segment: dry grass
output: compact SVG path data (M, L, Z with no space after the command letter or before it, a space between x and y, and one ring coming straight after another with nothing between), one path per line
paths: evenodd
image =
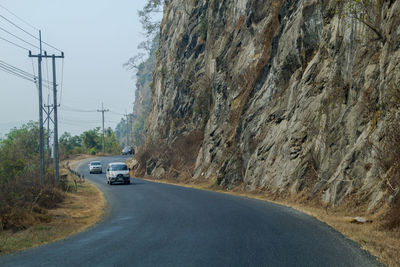
M135 170L134 174L140 176L145 175L146 171L146 165L149 159L154 158L154 157L159 158L165 158L162 154L166 151L168 150L168 146L165 145L160 143L151 142L147 142L147 143L140 147L136 153L135 158L138 161L139 165L138 169Z
M383 208L372 215L365 214L366 207L362 206L355 208L351 200L339 207L329 207L321 202L316 198L310 200L307 193L289 194L279 194L262 191L247 192L243 191L241 185L230 191L223 190L219 187L211 180L192 181L192 184L182 184L172 180L162 179L156 179L146 176L144 180L154 181L162 183L172 184L185 187L213 191L271 202L296 209L317 219L327 224L342 233L343 235L359 244L361 248L368 251L373 255L381 262L388 266L400 266L400 257L398 257L400 250L400 227L388 231L384 226L387 209ZM352 223L352 219L357 216L365 217L372 222L361 224Z
M384 183L384 186L394 198L394 200L387 215L387 220L384 226L389 229L400 228L400 201L399 197L400 185L400 114L400 89L389 89L388 97L389 97L384 123L385 127L383 131L383 137L379 144L380 145L373 145L373 149L375 150L377 157L377 161L380 172L380 177ZM371 128L374 129L381 119L381 113L378 113L374 118Z
M172 177L181 179L190 178L193 170L197 155L204 137L203 131L199 130L195 130L175 140L172 144L168 145L162 142L148 142L137 150L135 157L139 164L138 168L133 171L134 176L142 176L146 174L147 164L150 159L156 160L155 161L158 166L167 167L167 177L172 178Z
M104 214L106 205L105 199L101 192L91 183L79 183L76 192L66 193L65 199L57 208L49 210L47 214L50 218L50 222L45 222L37 223L25 230L16 232L9 230L0 232L0 255L14 252L34 247L62 239L74 234L82 231L100 221Z

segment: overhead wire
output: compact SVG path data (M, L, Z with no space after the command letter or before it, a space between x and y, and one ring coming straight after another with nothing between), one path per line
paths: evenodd
M25 24L33 29L37 31L39 31L39 29L34 26L18 16L14 13L2 5L0 3L0 7L5 10L12 15Z
M109 112L116 115L124 116L127 114L123 114L115 112L114 112L110 110Z
M9 43L15 46L25 50L28 51L29 51L31 50L27 48L13 42L0 36L0 39Z
M35 82L35 80L31 78L18 73L3 67L4 66L0 66L0 70L1 70L7 73L18 77L32 82Z
M37 76L30 73L12 65L1 60L0 61L0 66L3 66L3 69L6 69L10 72L15 72L20 75L24 76L30 79L34 82L36 82L38 78ZM50 82L47 80L42 80L42 81L45 86L49 86Z
M0 61L0 65L2 65L8 68L12 69L21 73L25 75L29 76L33 78L36 76L32 74L19 68L12 65L1 60Z
M36 39L39 38L35 36L31 33L21 27L15 23L4 16L0 14L1 19L2 18L8 22L12 25L24 32L30 36Z
M21 27L15 23L4 16L0 14L0 17L7 21L8 22L12 25L30 36L35 39L39 41L40 41L40 38L39 38ZM61 50L54 46L42 40L41 42L46 45L60 52L62 52ZM40 30L35 27L34 26L35 30L39 31ZM17 16L12 13L12 14L18 18ZM20 19L20 20L24 21L21 19ZM2 7L4 8L3 5Z
M69 119L64 117L60 117L60 120L73 123L91 124L98 124L102 121L100 120L89 119L87 120L81 120L69 118Z
M33 82L35 82L35 76L27 72L9 64L5 62L0 60L0 66L1 70L5 72Z
M5 29L2 27L0 27L0 31L1 29L2 31L7 33L8 34L21 41L25 43L26 44L30 45L36 48L37 49L41 49L38 46L33 44L18 36Z
M30 81L35 83L38 89L38 77L36 76L33 58L31 58L33 74L29 73L14 66L5 62L0 60L0 70L23 79ZM8 43L26 51L31 51L25 46L28 45L37 49L42 49L38 46L10 31L0 26L0 30L8 34L14 38L24 43L25 45L20 44L16 42L0 36L0 40L2 40ZM41 40L42 39L36 36L16 23L12 20L1 14L0 13L0 17L10 24L36 40L40 41L41 43L58 51L62 52L61 50L54 46L46 42ZM0 7L9 13L20 21L27 25L36 31L40 32L40 30L17 15L2 5L0 3ZM50 94L50 80L48 66L48 61L46 56L46 61L47 79L42 79L43 86L48 88L48 94ZM62 80L63 78L63 68L62 69ZM64 59L63 61L63 66L64 68ZM61 101L61 95L60 97L60 103Z
M82 112L86 113L97 112L97 110L85 110L77 108L71 107L67 105L64 104L62 107L74 112Z
M59 52L63 52L63 51L51 45L44 41L42 41L42 43L50 47L51 48L52 48L58 51Z
M0 65L1 70L9 74L11 74L18 77L25 79L34 83L37 83L37 77L30 74L30 75L25 74L7 67L8 66ZM43 84L44 86L48 86L49 82L45 80L43 80Z
M82 124L67 122L60 120L59 119L59 123L65 125L71 126L84 127L88 125L86 124Z

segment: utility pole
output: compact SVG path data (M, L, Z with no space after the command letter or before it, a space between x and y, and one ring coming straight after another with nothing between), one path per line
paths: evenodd
M53 95L54 115L54 153L53 159L55 171L55 180L56 184L58 184L59 176L59 165L58 144L58 114L57 107L58 109L57 98L57 93L56 72L56 63L55 59L58 58L64 58L64 53L62 52L61 56L55 56L54 54L50 57L52 57L53 73Z
M129 146L130 144L130 139L131 129L129 121L129 116L125 110L126 123L127 125L127 144L125 145Z
M105 138L104 121L104 113L109 111L108 109L104 109L103 104L102 102L102 108L101 110L97 110L97 111L102 113L102 145L103 155L105 152Z
M44 140L43 119L43 113L42 92L42 70L41 66L42 60L42 46L41 35L41 31L39 30L40 52L40 54L36 55L32 55L31 51L29 51L29 57L37 57L38 59L38 65L39 93L39 124L40 146L39 150L40 154L40 180L41 184L44 184L44 173L45 175L44 168Z
M39 31L40 50L40 54L36 55L32 55L32 51L29 51L29 57L38 57L38 69L39 91L39 119L40 141L40 180L43 185L44 183L44 173L45 175L44 166L44 146L43 113L42 86L42 70L41 68L42 58L53 58L53 97L54 101L53 105L54 113L54 121L53 119L54 127L54 157L55 179L56 185L58 182L59 173L58 156L58 144L57 105L56 75L55 70L55 58L64 58L64 54L62 51L60 56L50 55L52 56L47 55L47 51L43 56L42 51L41 31ZM48 117L50 120L50 115L51 111L48 111Z

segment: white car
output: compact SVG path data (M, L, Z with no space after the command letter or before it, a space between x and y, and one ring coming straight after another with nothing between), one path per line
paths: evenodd
M89 172L90 174L95 173L100 173L101 175L102 171L102 165L100 161L91 161L89 164Z
M107 166L106 177L106 182L111 185L117 182L126 184L130 184L130 169L128 168L126 163L122 162L113 162L115 163L111 163Z

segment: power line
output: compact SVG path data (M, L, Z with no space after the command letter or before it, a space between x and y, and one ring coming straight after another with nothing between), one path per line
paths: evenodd
M83 124L79 125L81 124L79 124L67 122L65 122L61 120L58 122L63 125L73 126L78 127L84 127L88 125L86 123L85 125Z
M31 33L27 31L10 20L8 19L4 16L0 14L0 17L7 21L8 22L12 25L24 32L30 36L36 39L39 39Z
M69 119L64 117L60 117L61 120L67 122L75 123L90 124L97 124L100 122L97 120L83 120Z
M42 43L58 51L58 52L62 52L63 51L51 45L44 41L42 41Z
M1 66L3 71L8 73L30 81L35 82L37 81L37 79L36 75L34 75L19 68L12 65L1 60L0 61L0 68ZM43 80L45 86L49 86L50 84L51 83L47 80Z
M36 82L37 78L36 76L29 73L11 65L4 62L6 64L0 63L0 67L9 71L10 72L23 76L27 78L28 78L34 82ZM50 82L46 80L42 80L47 84L47 87Z
M19 77L33 82L36 83L37 79L37 77L32 75L32 74L27 73L25 74L21 72L23 70L18 71L8 67L0 64L0 68L5 72ZM49 86L49 82L45 80L42 81L46 83L46 86Z
M118 113L116 112L111 111L109 112L116 115L125 116L125 114Z
M29 49L20 45L17 44L4 38L0 36L0 39L16 46L17 47L18 47L27 51L29 51Z
M4 66L0 66L0 70L1 70L7 73L18 77L32 82L35 82L35 80L31 78L27 77L16 72L14 72L8 69L3 67Z
M59 122L63 124L72 124L73 126L90 127L98 127L99 123L99 122L82 122L78 121L68 120L61 118L60 118Z
M8 31L1 27L0 26L0 30L1 30L7 33L17 39L25 43L34 47L38 49L40 49L39 47L31 43L16 35Z
M5 62L0 60L0 68L5 72L13 75L30 81L35 82L35 76L27 72L20 69Z
M15 23L8 19L4 16L0 14L0 17L7 21L8 22L12 25L19 29L33 38L39 41L41 39L26 30L19 26ZM44 41L41 41L44 45L45 44L50 47L58 51L58 52L62 52L61 50ZM39 30L35 28L38 32Z
M31 24L26 21L18 16L14 13L2 5L0 3L0 7L5 10L12 15L25 24L33 29L37 31L39 31L39 29L35 27Z
M32 74L25 71L19 68L5 62L1 60L0 61L0 65L2 65L6 67L14 70L19 72L23 74L32 77L30 78L35 78L35 75L32 75Z
M76 112L82 112L86 113L97 112L97 110L85 110L72 107L69 106L64 104L62 107L66 108L71 111Z

